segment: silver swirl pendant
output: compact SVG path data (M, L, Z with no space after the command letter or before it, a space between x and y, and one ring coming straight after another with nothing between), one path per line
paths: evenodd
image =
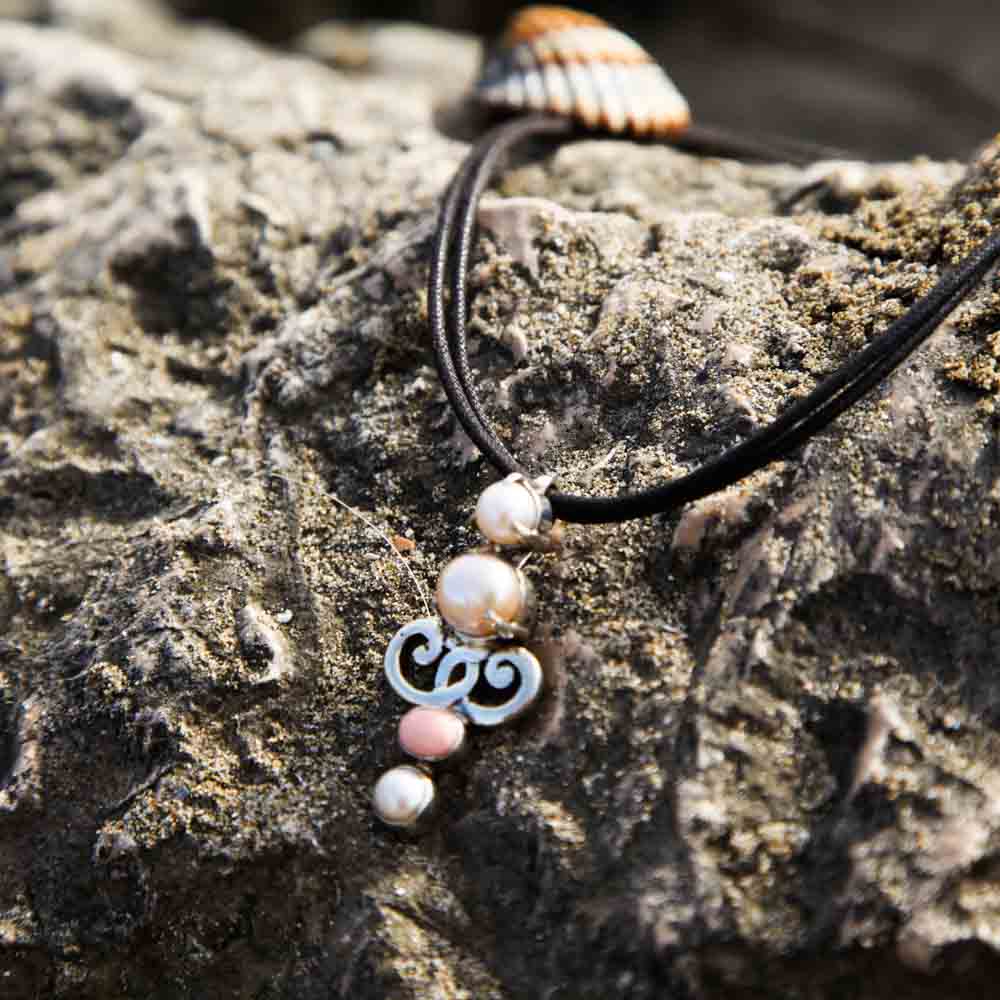
M523 646L503 646L493 649L477 645L464 644L446 636L437 618L422 618L409 623L400 628L389 643L384 662L386 678L398 695L413 705L453 709L478 726L495 727L517 718L535 702L542 688L543 676L539 660ZM499 703L489 704L474 700L473 692L484 683L491 690L505 696ZM420 668L436 667L431 687L419 686L411 678Z

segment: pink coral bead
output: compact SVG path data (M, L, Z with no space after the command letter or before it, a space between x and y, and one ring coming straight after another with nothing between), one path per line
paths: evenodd
M424 761L441 761L461 750L465 735L464 721L454 712L448 709L421 706L410 709L400 721L398 733L399 744L404 751L411 756Z

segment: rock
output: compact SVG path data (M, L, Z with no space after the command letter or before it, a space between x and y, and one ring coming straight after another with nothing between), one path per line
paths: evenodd
M383 648L402 622L420 616L443 561L476 542L467 517L492 474L457 437L431 366L424 286L437 200L467 148L434 128L434 80L358 77L264 49L217 29L186 29L157 14L168 27L158 36L120 25L103 42L75 27L0 23L0 293L0 972L5 997L571 997L986 996L1000 969L997 852L1000 834L999 546L994 380L969 378L991 359L999 299L992 278L892 380L794 458L693 509L634 524L566 529L566 545L528 567L541 596L552 690L541 712L519 729L475 734L468 762L440 780L443 820L431 835L409 842L373 823L368 801L376 776L400 761L394 733L404 709L381 677ZM690 470L773 415L866 341L984 236L1000 194L1000 145L960 172L934 163L872 173L761 167L594 138L507 171L491 200L473 271L474 364L491 415L513 446L572 489L609 494Z

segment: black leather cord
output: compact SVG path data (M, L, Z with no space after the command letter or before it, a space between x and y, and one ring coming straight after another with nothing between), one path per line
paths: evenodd
M1000 235L993 235L947 274L900 318L800 400L785 409L775 420L693 472L648 490L610 498L577 496L551 491L547 494L555 517L577 523L610 523L659 514L713 493L782 458L821 431L890 374L926 340L1000 257ZM563 136L574 131L564 120L544 115L518 117L492 130L477 144L459 169L445 197L435 240L429 285L429 305L435 357L442 384L459 421L475 444L500 472L530 474L497 437L479 401L467 356L467 280L479 200L501 157L515 144L534 136ZM444 293L446 282L450 283L451 299L446 311Z
M465 344L467 305L467 277L478 203L499 159L510 146L529 136L572 134L574 126L568 119L553 116L532 115L513 119L487 133L472 150L455 175L445 196L432 250L428 302L434 354L440 378L456 415L472 439L496 465L515 471L524 471L492 431L477 397ZM448 322L445 316L444 286L450 274L453 280ZM457 259L449 269L449 261L456 235L458 239Z
M671 146L705 155L766 162L776 162L805 165L828 159L858 159L858 154L841 149L810 142L794 140L779 136L752 137L738 134L729 130L694 122L683 131L669 140ZM663 140L652 140L662 144Z

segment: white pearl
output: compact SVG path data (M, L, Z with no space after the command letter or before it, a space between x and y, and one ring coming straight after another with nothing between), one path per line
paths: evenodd
M374 788L372 801L377 817L388 825L400 827L412 827L434 802L435 790L431 778L420 769L407 765L402 765L391 769L381 776Z
M524 539L520 528L533 531L539 528L539 503L523 483L506 479L490 485L481 495L476 506L475 517L479 529L488 540L497 544L514 545L522 543Z
M525 594L520 576L515 568L498 557L482 553L470 553L458 557L446 565L439 578L436 593L436 601L441 616L454 628L467 636L484 637L495 634L495 626L489 616L489 611L504 622L516 623L525 610Z

